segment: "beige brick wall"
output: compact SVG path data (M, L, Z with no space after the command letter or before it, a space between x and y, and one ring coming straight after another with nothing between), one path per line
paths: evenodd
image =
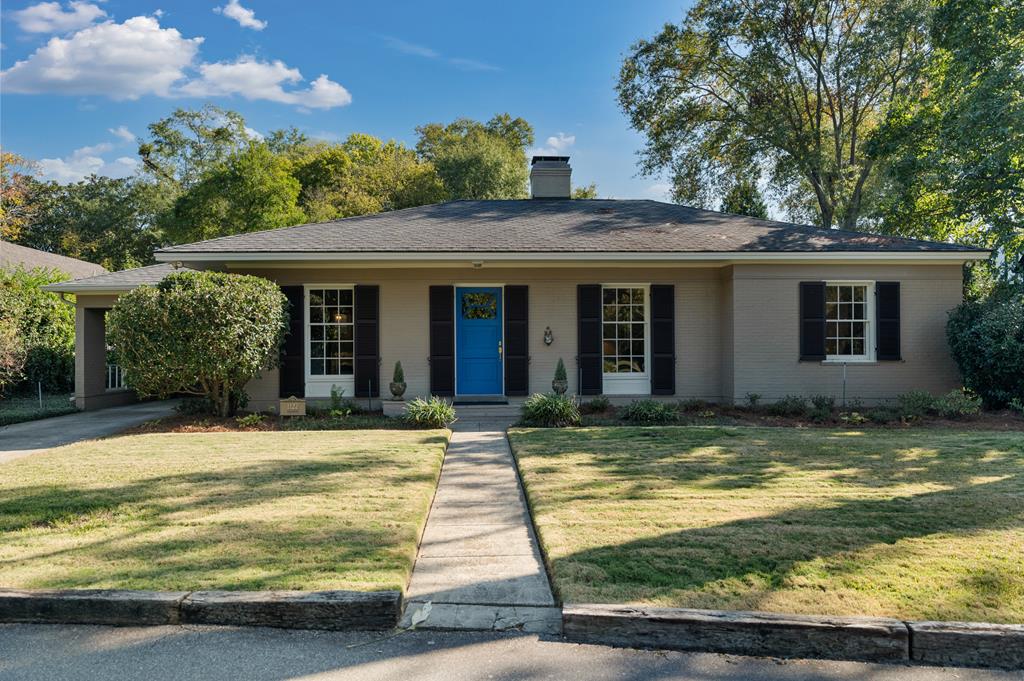
M946 313L962 300L962 271L959 265L883 266L822 265L812 266L778 265L737 265L734 269L733 292L734 331L734 366L733 393L736 401L743 401L748 392L759 393L768 401L789 394L826 394L841 397L844 371L841 365L799 361L798 322L799 307L798 286L800 281L829 280L901 281L901 339L902 361L861 364L850 363L847 368L847 397L872 402L889 399L910 389L921 389L937 393L946 391L960 384L957 371L949 353L945 335Z

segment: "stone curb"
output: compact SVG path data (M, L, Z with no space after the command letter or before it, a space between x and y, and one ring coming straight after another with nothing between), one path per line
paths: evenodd
M390 629L397 626L402 610L402 593L397 591L369 592L334 591L309 592L295 591L227 591L165 592L118 590L34 590L0 589L0 623L97 624L127 626L179 624L210 624L332 630L351 630Z
M563 610L563 634L570 640L628 647L647 647L760 656L815 658L880 662L909 662L909 632L903 621L886 618L820 617L754 612L592 605L564 605Z
M1000 667L1010 669L1024 669L1024 625L1008 625L966 622L906 622L910 632L910 654L913 661L928 664L974 667Z
M788 615L775 613L577 604L563 606L563 634L569 640L625 647L641 647L778 657L813 658L878 662L913 662L938 665L1024 669L1024 626L966 622L916 622L885 618Z

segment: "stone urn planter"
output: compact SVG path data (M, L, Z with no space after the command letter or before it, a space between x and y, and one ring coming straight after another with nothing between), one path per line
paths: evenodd
M395 365L393 379L389 385L390 391L394 400L402 400L407 386L404 380L404 372L399 360Z

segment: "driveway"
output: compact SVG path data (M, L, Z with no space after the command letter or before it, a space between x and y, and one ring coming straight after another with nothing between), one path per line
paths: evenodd
M0 464L52 448L84 440L108 436L150 420L172 415L177 400L147 402L118 407L82 412L11 425L0 428Z
M124 679L217 681L235 679L266 681L283 679L368 681L373 680L460 681L482 679L623 680L807 681L816 679L895 681L1021 679L1021 673L822 661L787 661L722 655L632 650L566 643L555 637L501 633L418 631L399 635L218 627L174 626L135 628L40 625L0 625L0 677L6 681L65 680L110 681Z

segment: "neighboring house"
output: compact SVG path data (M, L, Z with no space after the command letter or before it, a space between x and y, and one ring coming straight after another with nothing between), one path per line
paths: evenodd
M39 250L0 240L0 269L7 270L14 270L20 266L27 270L39 268L58 270L67 274L73 279L96 276L108 272L104 267L85 261Z
M959 384L945 339L946 313L962 300L962 264L987 258L988 252L962 246L767 221L647 200L571 200L568 157L536 157L531 167L532 200L459 201L216 239L157 250L159 265L50 286L50 290L78 293L79 362L86 368L76 389L81 407L110 403L102 391L103 312L118 295L138 285L157 282L178 266L260 275L278 283L292 304L291 328L279 367L249 384L250 408L274 409L280 396L328 397L332 384L343 388L346 395L377 398L397 359L404 365L409 396L433 394L469 400L504 399L549 390L557 359L565 358L572 394L740 401L752 392L769 401L790 394L828 394L877 402L915 388L939 393Z

